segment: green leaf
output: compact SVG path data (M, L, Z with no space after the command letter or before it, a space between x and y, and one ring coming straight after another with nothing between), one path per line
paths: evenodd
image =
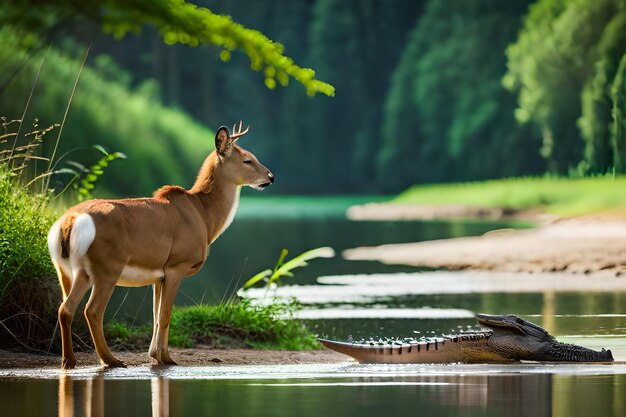
M272 270L268 269L262 271L251 278L245 282L242 288L246 289L251 287L260 281L264 279L272 273Z
M109 155L109 154L105 149L105 148L100 145L96 144L92 146L95 149L105 155Z
M285 248L283 248L275 265L273 269L273 272L275 272L279 267L283 265L285 257L287 256L288 252L289 251Z
M68 174L77 176L79 173L77 171L70 168L61 168L59 169L54 171L54 174Z
M329 247L321 247L316 249L310 250L305 252L282 265L277 271L283 273L291 270L297 267L303 266L307 265L306 261L317 258L331 258L335 256L335 252L333 248Z
M283 264L277 269L273 273L268 282L268 285L274 282L282 276L293 277L293 275L290 271L298 267L303 267L309 265L306 261L317 258L332 258L335 254L334 250L330 247L322 247L305 252L298 256Z
M76 167L79 171L80 172L85 172L89 170L83 165L77 162L73 161L67 161L66 164L69 165Z
M80 181L81 186L85 189L87 190L91 190L95 188L95 186L87 181L88 180L84 179Z

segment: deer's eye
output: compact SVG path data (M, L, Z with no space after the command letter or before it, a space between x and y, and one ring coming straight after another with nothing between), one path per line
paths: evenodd
M243 163L246 164L252 164L252 160L244 160Z

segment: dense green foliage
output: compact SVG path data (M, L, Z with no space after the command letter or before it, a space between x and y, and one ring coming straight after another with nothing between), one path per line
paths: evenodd
M456 183L441 185L421 185L412 187L395 198L393 202L416 204L466 204L471 206L505 208L520 210L539 208L553 214L566 216L577 215L601 211L622 210L626 209L626 195L623 191L626 187L626 177L603 176L599 177L572 179L571 178L543 177L514 178L481 182Z
M473 180L554 172L584 174L626 170L624 128L624 56L626 45L626 7L620 0L514 0L506 2L487 0L441 2L433 0L303 0L298 2L227 0L197 0L198 7L180 0L83 2L80 10L72 16L79 2L55 0L25 13L34 0L7 3L12 6L0 13L0 19L24 12L14 23L37 28L42 40L52 39L54 47L80 57L87 44L94 42L88 63L100 77L155 102L179 108L213 128L242 119L253 128L242 145L254 152L276 175L277 181L271 192L294 193L396 192L414 183ZM336 98L306 97L297 82L272 91L263 86L263 78L270 87L285 80L280 68L273 66L274 52L282 53L282 45L298 63L315 67L320 76L338 88ZM22 86L15 88L16 80L4 85L27 55L22 55L0 73L0 97L26 97L41 55L35 55L18 75ZM153 145L140 151L173 155L174 160L195 148L188 143L175 151L139 129L156 112L144 108L133 114L135 135ZM162 163L150 172L157 183L189 181L198 164L183 160L179 165ZM138 193L127 180L118 182L113 192L126 195ZM129 166L135 167L130 149L97 138L97 142L129 154ZM118 41L100 33L102 25L112 34L138 33ZM260 45L269 42L267 55L255 56ZM274 43L246 27L257 28L281 44ZM130 123L120 114L109 125ZM119 94L107 108L122 107ZM22 40L31 52L35 43L26 36ZM66 76L70 85L78 65ZM249 71L251 62L263 75ZM68 122L72 120L78 106L73 105ZM91 83L84 78L77 91ZM218 39L212 36L222 30L225 35ZM91 130L87 119L80 128ZM217 30L211 22L224 22ZM65 108L61 102L51 108ZM189 48L197 42L202 48Z
M319 75L337 88L337 94L332 100L319 95L313 99L301 94L298 84L271 91L261 87L246 58L234 53L227 64L219 63L213 48L193 49L178 46L164 47L154 39L157 35L148 31L139 36L120 43L100 37L94 44L94 53L103 52L110 54L135 76L134 83L153 78L159 81L164 102L178 105L212 127L242 119L251 125L251 132L241 144L255 153L276 175L277 180L271 192L311 193L376 192L374 161L380 146L380 126L391 73L402 53L407 35L422 10L424 1L402 0L328 1L307 0L292 2L273 0L254 2L242 0L199 1L217 12L231 15L247 26L257 28L283 44L296 61L315 67Z
M412 32L401 60L394 73L386 105L382 133L383 145L378 157L378 175L380 186L391 190L405 187L415 182L436 182L465 179L479 179L537 171L541 169L536 153L537 143L530 129L518 127L513 117L514 97L501 87L500 80L506 69L503 51L507 44L515 39L519 24L529 2L524 0L502 2L495 0L476 0L471 2L461 0L449 2L431 1Z
M45 195L39 194L31 194L18 179L18 173L8 167L6 163L0 163L0 316L2 320L0 324L0 345L5 346L26 346L39 349L48 348L56 320L56 311L60 297L56 276L48 254L46 239L47 233L54 220L54 216L47 206Z
M625 154L618 144L623 142L622 132L612 127L616 124L623 124L623 103L611 92L615 85L623 81L618 72L619 64L626 53L626 4L619 0L539 0L530 10L518 39L507 51L509 70L504 80L506 86L519 94L519 107L515 114L521 123L532 122L540 128L543 142L541 152L548 162L548 167L551 171L566 172L580 163L579 172L605 172L614 166L623 173Z
M316 340L314 335L307 330L303 323L292 318L293 314L298 307L294 304L274 303L266 306L252 305L247 299L212 306L202 305L173 309L169 341L173 346L190 347L200 340L204 342L223 346L243 343L246 345L261 348L300 350L318 348L319 344Z
M54 275L54 270L50 262L46 242L46 236L55 218L47 207L47 203L44 195L33 195L26 189L21 187L17 181L17 173L8 169L4 163L0 167L0 303L6 290L12 285L18 282L37 280L43 277Z
M284 46L271 40L257 30L249 29L233 21L231 17L217 14L206 8L181 0L162 0L138 1L116 0L49 0L43 3L36 0L19 0L6 2L11 6L3 8L4 13L0 13L0 21L13 24L19 24L29 29L36 28L40 32L59 30L70 22L80 21L85 18L100 23L105 31L120 39L130 32L139 33L144 26L151 26L157 29L164 42L170 45L180 43L195 47L199 45L216 45L222 48L220 58L224 61L229 61L232 50L242 50L249 58L251 68L257 71L263 70L266 86L272 90L278 83L286 87L291 77L305 86L308 95L314 95L319 92L330 96L334 95L334 88L330 85L315 79L315 73L312 69L299 67L292 59L283 55Z
M107 76L111 71L112 63L104 61L101 70L87 67L83 69L59 145L57 158L71 152L61 161L74 160L86 165L99 160L100 153L88 148L100 144L110 149L121 150L128 156L128 161L116 162L116 168L103 177L97 191L122 195L145 195L164 184L190 185L203 159L213 147L213 134L184 113L164 107L153 93L153 86L149 81L131 91L120 81ZM22 47L22 38L12 31L4 29L0 31L0 42L4 47L0 49L0 77L9 73L17 65L25 65L18 75L0 95L0 113L10 118L21 118L41 62L43 66L24 120L39 119L40 124L47 125L61 121L74 83L80 68L80 61L51 48L29 60ZM48 135L42 146L44 155L50 155L56 139ZM64 184L68 179L67 175L53 178L51 185ZM54 163L57 169L61 167L57 159ZM119 73L118 69L113 68L114 73Z
M423 1L403 1L317 0L314 5L310 31L311 44L310 55L317 68L337 87L339 92L334 100L312 109L308 140L314 144L312 156L319 162L331 157L336 163L326 164L321 176L333 187L345 190L357 188L364 189L375 181L376 174L372 161L380 149L380 128L383 117L382 106L389 87L389 77L400 57L408 30L412 27L423 6Z

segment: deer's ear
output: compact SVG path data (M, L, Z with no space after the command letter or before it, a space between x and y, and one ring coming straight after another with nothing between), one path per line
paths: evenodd
M229 134L227 127L223 126L218 129L215 138L215 148L218 154L224 156L229 156L232 150L232 141Z

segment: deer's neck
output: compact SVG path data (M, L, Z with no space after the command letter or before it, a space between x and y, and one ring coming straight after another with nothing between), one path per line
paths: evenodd
M201 203L199 209L204 220L207 231L207 244L211 244L231 223L234 218L238 204L241 187L227 180L221 176L216 155L212 154L204 163L190 192L191 194L196 196Z

